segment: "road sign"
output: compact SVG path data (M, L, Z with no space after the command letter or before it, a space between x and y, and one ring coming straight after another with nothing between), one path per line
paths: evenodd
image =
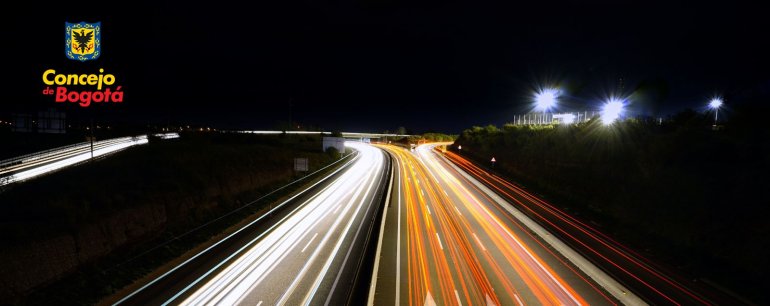
M461 150L462 148L462 146L460 145L458 145L458 150Z
M496 159L493 157L492 156L491 162L494 163L496 162Z
M300 172L307 172L309 167L308 164L308 158L294 158L294 170Z

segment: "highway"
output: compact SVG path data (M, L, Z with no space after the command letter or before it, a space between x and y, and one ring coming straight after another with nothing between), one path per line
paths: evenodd
M74 145L42 152L36 153L21 157L0 161L0 186L29 179L89 160L92 156L91 143L80 143ZM93 157L96 158L122 150L132 146L146 144L148 140L146 135L132 137L123 137L95 142L93 146Z
M509 182L466 159L452 152L447 151L443 155L456 166L485 185L513 206L534 220L545 226L563 241L586 257L651 304L701 305L737 303L734 298L701 282L695 283L676 272L650 260L641 254L615 240L589 224L574 217L519 186Z
M529 304L556 305L615 304L642 305L646 303L530 219L516 210L493 192L449 162L432 149L436 145L422 145L413 152L394 146L380 146L393 156L395 168L394 185L386 211L374 279L369 297L372 305L524 305Z
M359 153L327 177L293 196L273 209L272 217L261 217L248 224L116 302L122 305L170 304L193 305L341 305L347 303L353 293L352 289L369 235L367 230L376 218L375 213L383 202L390 179L390 158L380 149L362 143L346 142L346 146L353 148Z

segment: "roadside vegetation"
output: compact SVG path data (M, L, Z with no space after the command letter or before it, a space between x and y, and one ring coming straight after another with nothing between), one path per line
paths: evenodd
M714 115L686 111L662 121L651 119L630 119L605 126L598 120L567 126L532 126L507 124L500 128L492 125L465 130L450 149L469 158L488 169L541 194L551 202L590 222L649 256L684 270L698 278L729 288L761 303L770 301L762 290L768 288L767 274L770 269L770 224L767 220L769 198L767 181L770 170L770 129L763 118L768 112L768 107L745 106L732 110L728 121L720 122L719 130L712 129Z

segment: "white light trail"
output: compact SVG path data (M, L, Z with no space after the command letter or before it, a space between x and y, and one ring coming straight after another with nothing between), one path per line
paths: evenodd
M6 168L0 171L0 186L33 178L41 175L86 161L92 157L90 144L85 143L70 147L65 150L55 152L31 157L27 159L20 159L20 163ZM143 135L135 137L126 137L106 140L94 143L93 157L95 158L122 150L132 146L140 145L148 143L147 136Z
M362 143L346 142L346 146L354 148L360 152L353 164L337 179L303 203L299 204L298 208L232 261L224 263L224 267L188 296L181 304L185 305L244 304L254 305L257 301L263 301L268 304L278 304L289 303L298 297L305 297L305 303L309 303L319 292L321 280L325 279L332 263L346 237L350 234L353 222L366 205L371 191L376 187L375 180L384 168L384 157L380 150ZM306 275L315 275L311 279ZM323 292L326 296L331 293Z

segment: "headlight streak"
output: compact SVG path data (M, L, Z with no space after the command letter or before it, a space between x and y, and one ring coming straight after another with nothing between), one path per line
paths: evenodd
M4 185L29 179L54 171L86 161L91 159L91 145L86 143L69 149L65 151L52 154L40 157L33 157L23 160L23 163L6 168L0 171L0 177L9 178L6 180L0 180L0 185ZM99 157L125 149L129 147L148 143L147 136L140 136L136 137L126 137L106 140L94 143L93 158Z
M241 293L246 292L259 285L268 273L281 261L288 255L287 250L295 247L309 231L313 227L329 214L332 207L324 207L320 205L325 200L332 202L337 202L340 196L323 198L323 193L313 199L310 205L288 220L281 226L237 261L230 270L242 275L234 280L227 280L228 286L220 292L220 297L226 295L231 299L218 301L227 304L234 304L240 301ZM330 195L336 195L339 187L350 183L350 176L342 184L336 185L334 189L329 189ZM301 227L301 230L290 231L296 227ZM304 220L305 224L297 224ZM262 256L267 253L270 257ZM198 304L198 300L191 304ZM226 277L234 274L226 274ZM266 260L267 265L263 264ZM280 239L281 243L277 243Z
M362 211L377 180L377 173L383 169L384 159L380 150L361 143L345 143L360 152L354 164L339 178L302 204L298 208L260 237L259 241L248 247L234 260L226 260L218 265L224 267L181 303L185 305L242 304L256 304L257 300L271 304L308 304L318 297L321 284L327 277L343 243L349 240L351 227ZM284 275L287 268L292 272L288 275L274 276L280 269ZM274 284L276 279L286 279L285 283ZM280 292L275 292L275 286L283 286ZM308 249L304 253L298 250L304 246ZM321 239L310 241L316 235ZM306 276L317 275L310 279ZM270 276L271 282L265 282Z
M286 291L277 304L285 304L299 283L304 280L304 277L308 270L311 264L317 257L323 247L331 238L333 232L329 230L311 256L312 260L307 262ZM332 256L328 256L328 259L321 273L313 284L312 289L305 297L303 304L307 304L314 296L316 292L321 279L325 276L328 271L328 267L331 263L331 260L334 259L340 246L348 232L354 219L350 218L342 237L338 238ZM371 169L364 175L370 182L367 188L363 188L366 183L361 184L355 190L355 195L351 198L356 200L364 189L368 193L374 181L373 169ZM343 218L337 218L331 228L334 229L342 223ZM363 198L352 215L357 215L363 204ZM343 216L347 214L351 207L350 205L346 205L341 214ZM333 201L335 204L337 201Z
M245 250L252 247L254 243L255 243L261 239L269 233L275 228L283 224L284 221L289 219L294 216L294 214L304 208L302 205L296 208L289 214L283 218L277 223L255 238L235 252L226 258L206 273L201 276L175 295L165 302L164 305L169 305L188 290L204 279L210 274L214 272L233 258ZM321 190L308 200L309 201L317 197L322 192L336 185L332 183ZM352 160L347 163L351 164L358 161L359 156L357 156ZM334 179L334 183L340 181L345 177ZM258 219L245 226L245 228L260 220ZM205 252L216 245L216 244L203 251ZM226 238L226 239L235 234L234 232ZM130 295L123 299L124 300L130 297ZM288 199L285 203L292 199ZM336 171L341 171L341 169Z

